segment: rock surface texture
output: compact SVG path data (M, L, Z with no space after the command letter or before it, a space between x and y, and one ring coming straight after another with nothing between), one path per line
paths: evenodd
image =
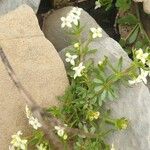
M109 144L114 143L116 149L119 150L137 150L137 149L141 150L150 149L150 108L149 110L150 104L150 93L147 87L142 83L135 86L129 88L123 86L119 87L119 98L118 100L114 102L110 102L106 104L106 107L111 109L112 111L112 115L117 118L121 117L125 117L129 119L130 123L130 125L129 129L123 132L117 132L113 134L113 136L108 139ZM86 58L94 58L95 63L97 63L101 60L103 60L104 56L108 56L112 63L116 63L118 59L119 59L122 55L124 64L123 69L127 68L131 61L118 43L109 37L104 39L99 40L99 44L98 42L94 42L91 44L91 48L94 49L98 49L97 53L89 56ZM61 56L63 61L65 62L65 54L68 48L71 48L69 47L60 52L60 56Z
M68 85L68 81L63 63L53 45L45 38L38 25L38 22L34 13L32 9L26 5L22 5L17 9L1 17L0 18L0 45L3 49L15 72L17 76L25 88L33 97L40 106L47 107L51 105L58 105L57 97L63 94L65 90ZM14 84L8 75L8 74L1 60L0 63L0 112L0 150L8 150L9 143L11 139L11 135L16 133L18 130L22 130L26 134L31 131L29 128L28 121L25 114L25 103Z
M73 36L69 36L61 27L61 17L65 17L73 7L65 7L63 8L58 10L51 14L47 15L43 24L43 29L42 29L47 39L52 42L56 49L59 51L64 48L70 45L74 38ZM85 39L88 35L89 31L91 27L97 27L99 26L96 22L86 11L82 11L80 22L81 21L81 26L85 26L84 31L83 37L81 38ZM103 38L108 37L104 30L103 32Z
M10 11L15 9L19 6L23 4L26 4L30 6L31 8L32 6L32 8L36 13L37 11L41 0L0 0L0 15L2 15L9 12Z
M149 110L150 104L150 93L147 87L142 83L136 86L130 87L126 87L120 86L119 89L119 97L118 101L112 102L107 103L106 107L112 109L112 115L115 117L127 117L130 121L130 126L128 130L124 132L117 132L111 137L108 140L109 144L114 143L115 149L118 150L141 150L150 149L150 108ZM98 51L94 54L89 55L87 58L94 58L96 64L97 63L103 59L105 55L111 60L112 64L116 62L122 55L124 64L123 69L127 68L131 62L131 61L128 56L118 43L109 37L104 33L104 35L102 38L98 39L90 45L92 49L98 49ZM55 31L51 33L52 41L56 41L54 43L55 45L59 45L60 44L62 48L70 43L65 42L66 37L62 32L60 28L60 24L61 24L58 20L54 19L53 19L52 26L57 24L57 26L55 26ZM59 13L63 14L63 15L70 11L70 7L60 10L57 11L52 14L53 16L52 18L60 18L60 14ZM96 25L94 20L89 21L89 18L86 17L87 14L84 11L82 14L82 18L85 18L84 22L86 22L86 26L89 28L94 25ZM60 51L60 55L65 64L67 65L65 61L65 54L67 50L70 46ZM58 30L58 33L61 33L61 39L59 34L53 33ZM72 37L67 37L67 40L72 40ZM58 50L61 48L57 46ZM57 23L54 22L56 21Z

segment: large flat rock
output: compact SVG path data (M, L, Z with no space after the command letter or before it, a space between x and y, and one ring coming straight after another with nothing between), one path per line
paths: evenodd
M30 6L31 8L32 6L32 8L35 12L36 14L37 11L41 0L0 0L0 15L2 15L9 12L10 11L14 10L15 9L19 6L23 4L26 4Z
M130 123L130 127L126 131L122 132L117 132L112 135L108 140L109 144L114 143L115 149L118 150L149 150L150 148L150 97L150 93L147 87L142 83L141 83L136 86L130 87L125 87L121 86L117 88L119 88L119 97L118 101L106 103L106 107L111 109L112 111L112 116L117 117L126 117L129 119ZM101 39L100 38L99 42L94 42L90 45L92 49L98 49L98 51L94 54L88 56L87 59L89 58L93 58L95 62L96 63L97 63L101 60L103 60L104 56L109 56L107 57L111 60L112 64L116 63L118 59L119 59L122 55L124 64L123 67L124 69L128 67L131 62L131 60L130 60L125 52L117 42L112 39L108 37L109 38ZM65 54L68 48L71 48L69 47L68 47L60 51L60 55L65 64L67 65L65 61Z
M57 10L52 13L49 14L45 19L43 25L43 29L42 29L47 39L52 42L57 50L58 51L59 51L64 48L70 45L72 44L70 43L74 40L74 36L68 35L61 27L61 17L65 17L73 7L69 6L71 7L65 7L61 9ZM89 33L91 27L99 27L99 26L96 22L86 11L82 10L80 22L81 22L81 26L84 26L84 29L83 33L82 38L84 40L88 37L88 33ZM103 30L103 32L103 37L101 38L105 38L109 36Z
M1 17L0 18L0 45L3 49L13 68L17 76L27 91L29 91L38 104L43 107L47 107L51 106L58 105L57 97L63 94L65 90L68 85L68 81L67 77L63 63L54 47L44 36L38 25L38 22L35 15L32 9L25 4L17 9ZM9 143L11 140L11 135L16 133L18 130L22 130L25 134L30 133L28 122L26 118L25 111L25 104L24 100L21 96L13 83L10 78L1 60L0 62L0 111L1 109L0 118L0 150L8 150Z

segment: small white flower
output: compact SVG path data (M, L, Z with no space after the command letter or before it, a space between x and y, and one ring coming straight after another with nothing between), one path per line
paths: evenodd
M32 114L28 106L26 105L25 111L26 109L26 115L28 119L32 116Z
M72 23L71 21L73 21L69 18L71 17L66 17L65 19L65 17L61 17L62 25L61 23L61 28L63 28L67 26L69 28L73 27L72 26L71 22Z
M34 118L32 113L27 105L26 106L25 111L26 109L26 115L29 121L29 124L33 126L33 128L37 130L39 128L43 126L39 123L39 122L37 118Z
M146 63L150 69L150 61L149 59Z
M66 58L67 56L66 60L65 58L66 62L70 62L70 64L74 66L75 64L75 59L79 56L75 55L70 55L70 53L66 53Z
M136 79L132 80L130 80L128 81L130 85L136 84L142 82L143 81L146 85L147 83L147 76L149 75L150 77L150 71L142 70L144 69L140 68L140 74Z
M42 127L41 123L39 123L38 119L33 117L30 117L29 120L29 124L32 125L35 130L36 130L41 127Z
M138 78L142 80L140 81L143 81L146 85L147 83L147 76L149 75L149 71L146 71L141 68L141 70L140 68L141 73Z
M136 56L137 59L141 60L141 61L144 65L146 61L149 54L147 53L143 53L143 51L144 50L140 49L135 52Z
M82 8L75 7L69 12L75 14L78 16L82 15L81 14Z
M67 134L64 134L63 138L65 141L68 137Z
M74 7L68 14L66 18L65 17L61 17L62 24L61 25L62 28L66 27L71 28L72 27L72 23L77 26L79 21L82 9L77 7Z
M12 139L11 144L13 145L8 148L12 150L14 149L12 148L19 148L21 150L26 150L27 144L27 140L25 139L21 139L20 135L22 135L22 133L23 132L19 131L16 133L18 134L12 135Z
M81 73L84 68L85 70L85 65L84 67L82 61L79 65L79 66L73 68L74 72L75 70L74 79L77 77L83 76L81 74Z
M103 61L99 61L98 64L101 65L103 64Z
M35 147L37 147L37 150L47 150L47 146L46 146L42 143L40 144L39 144Z
M13 146L9 146L9 150L15 150L15 147Z
M71 19L69 20L75 24L73 25L76 25L77 27L80 17L73 13L70 13L68 17Z
M94 39L98 37L102 37L102 30L99 26L98 28L90 28L90 29L92 33L92 38Z
M132 85L142 82L139 78L137 78L133 80L129 80L128 82L131 86Z
M56 126L54 127L57 132L58 136L62 137L65 141L68 137L66 133L65 132L63 127Z
M95 9L97 9L101 7L101 2L100 4L99 0L95 1Z
M74 48L79 48L80 46L80 44L79 43L75 43L74 46Z
M61 138L64 134L64 128L57 126L55 126L55 130L57 130L57 133Z
M115 150L114 144L112 144L111 150Z

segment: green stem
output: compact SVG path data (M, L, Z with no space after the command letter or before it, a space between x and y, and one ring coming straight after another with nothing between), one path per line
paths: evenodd
M116 131L113 129L111 129L102 134L100 136L104 137L105 136L111 132Z
M108 81L99 92L95 94L92 98L93 98L98 95L100 94L109 87L112 86L110 85L120 80L120 78L124 77L130 73L128 72L130 72L135 69L135 64L133 63L130 67L119 73L119 77L116 78L116 77Z
M108 118L104 121L109 124L115 125L115 121L112 119Z
M135 4L136 12L137 17L139 22L139 26L141 30L141 32L142 32L149 43L150 45L150 39L148 35L144 29L143 25L140 18L140 14L138 6L138 4Z

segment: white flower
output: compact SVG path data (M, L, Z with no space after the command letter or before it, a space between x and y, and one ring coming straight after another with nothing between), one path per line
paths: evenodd
M39 128L43 126L39 123L39 122L37 118L34 118L32 113L27 105L26 106L25 111L26 109L26 115L29 121L29 124L33 126L33 128L37 130Z
M70 13L68 17L70 18L71 24L73 21L74 25L76 25L77 27L78 23L78 22L80 18L79 16L73 13Z
M13 146L9 146L9 150L15 150L15 147Z
M146 85L147 83L147 76L149 75L150 77L150 71L142 70L144 69L140 68L140 74L136 79L132 80L130 80L128 81L130 85L136 84L142 82L143 81Z
M141 70L140 68L141 73L138 78L142 80L140 81L143 81L146 85L147 83L147 79L145 78L149 75L149 71L146 71L141 68Z
M42 143L40 144L39 144L35 147L37 147L37 150L47 150L47 146L46 146Z
M65 141L66 140L68 136L67 135L65 132L63 127L55 126L56 127L54 127L56 131L57 129L57 132L58 136L62 137Z
M142 82L139 78L135 78L137 79L131 80L128 81L130 85L132 85Z
M57 126L55 126L55 130L57 130L57 134L61 137L63 136L65 132L64 133L64 128Z
M73 27L72 26L71 22L72 24L72 19L71 21L70 17L67 16L65 19L65 17L61 17L62 25L61 23L61 28L64 28L66 26L69 28Z
M136 56L137 59L141 60L141 61L144 65L149 54L147 53L143 53L143 51L144 50L140 49L135 52Z
M101 2L100 4L99 0L95 1L95 9L97 9L101 7Z
M85 65L84 67L82 61L79 65L79 66L73 68L74 72L75 70L74 79L77 77L83 76L81 74L81 73L84 68L85 70Z
M82 15L81 14L82 8L75 7L69 12L75 14L78 16Z
M149 68L150 66L150 61L149 59L146 63L148 66Z
M75 43L74 46L74 48L79 48L80 46L80 44L79 43Z
M90 29L92 33L92 38L94 39L98 37L102 37L102 30L99 26L98 28L90 28Z
M68 14L66 18L65 17L61 17L62 24L61 25L62 28L66 27L71 28L72 27L72 23L77 26L79 21L82 9L77 7L74 7Z
M99 61L98 64L98 65L102 65L103 63L103 61Z
M111 150L115 150L114 144L112 144Z
M66 62L70 62L71 65L75 65L75 59L79 56L75 55L70 55L70 53L66 53L66 58L67 56L66 60L65 58Z
M32 125L35 130L36 130L41 127L42 127L41 123L39 123L38 119L33 117L30 117L29 120L29 124Z
M19 131L16 133L18 134L12 135L12 139L11 144L13 145L8 148L12 150L14 149L12 148L17 148L21 150L26 150L27 144L27 140L25 139L21 139L20 135L22 135L22 133L23 132Z
M32 116L32 114L28 106L26 105L25 111L26 109L26 115L28 119Z

